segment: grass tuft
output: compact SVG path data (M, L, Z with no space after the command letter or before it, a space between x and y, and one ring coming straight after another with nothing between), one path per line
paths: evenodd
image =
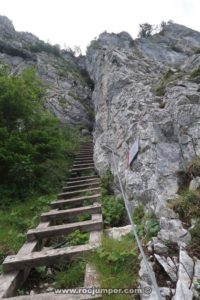
M154 213L146 213L143 205L141 204L139 204L134 210L132 216L133 221L136 226L137 232L140 238L142 238L146 240L147 241L153 237L157 235L160 229L159 223Z
M99 274L101 287L104 288L136 288L138 283L138 272L139 268L138 253L134 241L126 237L125 237L120 241L114 240L107 237L103 237L101 247L94 252L89 258L90 263L95 266ZM130 294L129 296L117 295L104 295L104 299L130 299Z

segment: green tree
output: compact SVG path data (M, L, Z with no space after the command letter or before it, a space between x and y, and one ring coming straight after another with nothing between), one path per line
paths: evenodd
M140 24L139 27L140 27L138 37L143 38L141 37L146 38L152 35L153 30L153 26L151 24L147 23L142 23L144 24Z
M68 126L61 128L58 120L43 107L43 98L45 94L44 85L37 76L34 69L27 69L20 75L9 75L8 71L6 67L0 68L0 196L0 204L5 204L8 198L13 200L16 197L24 198L32 193L39 192L47 193L53 189L61 183L66 175L74 150L77 144L77 140L81 140L77 137L78 132Z

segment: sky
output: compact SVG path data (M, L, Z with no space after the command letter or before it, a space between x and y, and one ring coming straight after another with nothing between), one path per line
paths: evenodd
M28 31L34 34L44 41L48 41L54 44L60 44L62 48L69 47L80 46L83 52L92 40L104 31L117 33L123 31L127 31L133 38L137 37L139 29L139 25L146 22L155 25L159 24L163 21L173 20L175 22L200 31L200 20L199 16L200 10L200 0L0 0L0 15L6 15L13 23L17 31Z

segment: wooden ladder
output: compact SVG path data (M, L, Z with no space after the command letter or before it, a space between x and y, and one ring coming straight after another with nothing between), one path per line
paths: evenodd
M75 159L74 165L71 171L71 177L68 182L64 185L62 193L59 194L57 200L50 203L51 209L50 211L41 215L41 223L34 229L27 230L27 241L22 247L16 255L11 255L6 257L3 263L3 273L0 277L0 299L31 300L41 300L46 299L51 300L55 299L61 300L78 299L94 299L101 298L101 295L77 294L62 294L48 293L20 296L15 296L16 290L20 288L29 275L30 271L33 267L46 266L62 263L78 255L91 251L100 245L103 227L103 223L101 209L101 204L98 202L100 198L100 191L99 180L94 166L93 157L93 146L92 141L82 145L82 146ZM48 239L53 237L71 233L76 230L84 232L90 232L89 237L89 243L76 246L70 246L57 249L42 249ZM91 265L87 264L85 274L84 287L99 286L96 272ZM87 214L91 214L91 219L87 221L66 223L69 218L80 215ZM65 220L65 223L60 225L54 225L57 220L61 221ZM93 175L83 175L87 171L93 172ZM84 204L85 200L87 203L86 207ZM70 205L70 209L65 207Z

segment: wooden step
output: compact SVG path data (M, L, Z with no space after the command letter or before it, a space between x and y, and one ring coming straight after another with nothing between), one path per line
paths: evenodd
M87 161L88 160L92 160L93 162L93 156L78 156L75 158L75 162L77 160Z
M92 154L91 156L84 156L80 155L82 156L78 156L75 158L75 162L76 160L80 160L84 162L88 160L92 160L94 162Z
M99 183L100 182L99 178L96 178L92 179L88 179L76 181L71 181L64 183L68 185L66 186L72 186L70 185L74 186L72 185L76 186L74 185L78 186L82 186L82 184L95 182Z
M79 159L93 159L93 155L80 154L75 156L77 157L75 158L76 160Z
M94 162L90 163L87 163L84 162L80 163L75 163L73 166L73 168L83 167L87 166L92 167L90 166L94 167Z
M96 188L92 188L88 189L78 190L70 192L66 192L58 194L58 199L67 199L77 194L91 192L100 191L100 188L98 187Z
M82 158L78 156L78 158L77 156L74 160L74 162L79 161L85 161L83 162L87 161L90 161L94 162L93 157L94 156L88 156L88 158L86 157Z
M75 246L60 248L62 249L44 250L46 251L33 252L29 254L23 255L15 255L7 256L2 265L3 269L5 273L18 270L22 270L26 268L31 268L41 266L45 266L52 265L62 263L68 259L86 252L91 251L94 247L88 244L83 245Z
M70 178L69 179L70 182L74 181L78 181L76 180L80 181L88 179L92 179L99 178L99 176L97 175L92 175L88 176L82 176Z
M87 151L84 151L77 153L76 157L81 156L93 156L94 153L92 152Z
M71 173L71 178L76 178L78 174L80 176L82 173L82 171L75 171ZM89 174L87 175L94 176L96 174L96 170L94 169L89 169L91 170L83 171L84 172L88 172Z
M101 230L103 225L102 221L102 217L101 220L99 217L99 220L91 220L79 222L70 223L61 225L51 226L45 229L32 229L28 230L27 235L28 240L41 239L60 235L64 235L72 232L76 230L79 230L83 232L88 232L97 230Z
M84 196L70 199L66 200L62 199L63 200L58 200L50 203L50 206L53 208L61 208L67 205L73 205L75 206L80 204L85 201L89 201L94 202L98 200L99 198L100 200L101 194L99 193L97 194L96 194L89 196Z
M81 147L79 151L79 152L82 151L93 151L94 147L93 146L90 146L86 147Z
M86 155L90 156L94 154L94 152L92 151L81 151L77 153L76 156L76 157L81 155L85 155L86 157Z
M74 164L85 163L89 163L90 164L94 163L93 159L87 160L82 160L84 159L80 160L78 159L79 160L74 160Z
M102 237L103 233L103 230L99 230L95 231L91 231L90 234L89 240L89 244L95 247L96 248L100 246L101 244ZM93 221L98 220L101 218L102 218L102 214L96 213L98 214L92 214L92 219Z
M43 222L46 221L60 219L68 218L68 217L80 215L85 214L89 214L100 213L101 211L101 206L99 203L94 205L81 207L64 210L55 211L51 211L46 213L44 213L41 215L41 219Z
M81 152L93 152L94 147L93 149L93 147L87 147L83 148L80 148L78 152L77 153L77 154Z
M86 167L76 167L78 168L74 167L76 168L73 167L71 171L74 172L78 172L88 170L94 169L95 171L94 165Z
M78 190L82 188L91 187L97 187L99 186L99 182L97 181L98 182L94 182L84 183L80 185L76 185L66 186L63 187L63 192L71 191L74 190Z

